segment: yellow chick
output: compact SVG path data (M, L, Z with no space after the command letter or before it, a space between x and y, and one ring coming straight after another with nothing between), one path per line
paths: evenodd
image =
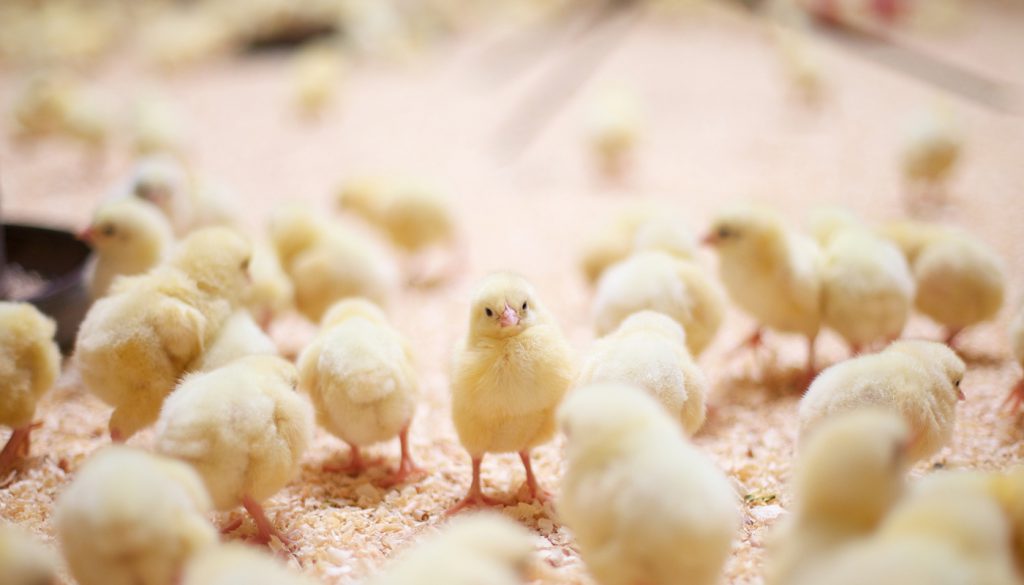
M309 117L319 116L333 100L342 81L344 64L341 51L338 47L323 43L310 44L302 48L294 58L292 68L294 98L296 105L302 114Z
M472 459L472 481L465 498L448 511L454 513L468 506L502 503L483 494L480 485L480 467L486 453L518 452L526 472L526 486L534 498L546 498L533 473L530 458L531 449L550 440L556 431L555 410L574 378L571 350L555 321L539 302L533 288L523 277L509 273L495 273L483 279L474 292L470 306L468 334L455 350L451 373L453 422L461 443Z
M799 417L802 436L826 419L841 413L867 407L887 409L902 415L912 432L912 441L908 454L913 462L931 456L950 440L954 427L957 402L965 397L959 386L965 372L964 362L944 344L928 341L910 340L894 342L881 352L853 358L827 368L813 382L799 404Z
M790 514L775 530L769 541L765 580L766 585L780 585L793 582L825 555L871 533L902 494L905 474L909 463L906 454L910 438L909 428L898 416L884 411L865 409L836 416L820 426L801 444L800 455L792 482L794 504Z
M245 304L261 327L266 330L274 320L294 308L294 286L283 268L275 250L268 242L258 241L254 243L252 261L250 265L251 285Z
M909 129L902 155L902 168L905 180L913 188L922 188L928 198L935 199L942 194L936 190L940 190L959 161L963 147L963 136L949 107L934 107L917 112L910 121Z
M191 558L185 566L179 585L316 585L318 582L302 574L291 570L276 559L250 546L238 543L228 543L208 548Z
M185 122L181 113L169 100L159 94L151 93L142 96L135 103L131 121L134 149L137 155L145 157L163 154L179 156L185 152Z
M755 207L736 207L722 213L714 220L710 233L702 240L718 252L721 277L729 294L738 306L753 317L760 324L747 342L755 346L761 342L761 327L767 327L782 332L797 333L807 337L806 379L809 383L815 372L815 343L822 321L821 299L823 254L813 240L786 227L780 217L771 211Z
M278 355L277 345L257 324L247 310L237 310L225 322L208 348L203 351L198 360L188 367L188 371L208 372L221 367L239 358L251 355Z
M915 304L917 310L946 328L946 343L953 344L961 331L970 326L993 319L1001 308L1005 298L1006 276L1000 259L992 250L966 233L947 227L915 221L900 221L883 226L881 233L899 246L910 264L916 285Z
M325 314L319 336L303 351L298 360L299 386L312 400L319 423L350 446L351 456L348 466L325 466L330 471L358 472L366 468L361 453L361 447L398 437L401 448L401 460L398 470L384 483L396 484L420 473L411 456L408 437L409 427L415 411L419 391L410 348L403 336L389 324L386 316L376 305L363 299L347 299L336 304Z
M861 585L865 583L877 585L975 585L974 576L969 565L952 553L948 546L933 542L903 539L891 540L868 539L841 548L837 553L826 556L787 583L794 585Z
M567 465L557 511L576 537L582 559L600 585L661 584L681 583L711 585L720 582L722 570L740 526L739 501L726 475L683 436L676 420L666 414L655 400L635 388L597 385L577 389L567 397L558 414L559 423L568 440L566 450Z
M686 226L684 220L667 210L648 205L639 205L622 210L609 222L600 226L593 232L584 245L580 259L580 267L589 284L595 284L607 268L618 263L637 251L656 250L666 252L680 259L689 260L696 258L697 252L696 239Z
M605 271L598 282L592 312L596 332L602 336L612 332L630 315L643 310L657 311L675 319L685 330L687 347L693 355L699 355L713 340L724 318L725 304L723 296L708 274L696 263L677 259L663 251L649 251L635 254Z
M125 440L139 430L155 422L164 399L187 369L215 339L221 328L245 295L248 284L247 270L251 253L248 241L234 231L224 228L207 228L195 232L180 243L167 262L142 275L117 279L110 294L93 303L77 334L74 359L85 387L115 409L110 420L111 437L117 441Z
M680 325L666 315L651 311L641 311L627 317L615 331L597 342L584 364L577 384L582 387L598 383L624 384L643 389L660 403L670 415L679 420L686 435L691 436L703 425L706 414L705 402L709 383L686 347L686 334Z
M525 528L501 515L489 513L474 513L453 520L444 526L439 533L428 537L401 554L379 574L369 579L368 585L432 585L436 584L455 585L525 585L531 565L534 548L533 537Z
M60 373L61 355L54 338L56 326L53 320L28 303L0 302L0 425L12 428L12 433L0 454L0 480L7 478L15 466L29 455L31 431L37 427L33 420L38 401L53 385Z
M631 163L642 128L641 108L638 97L623 87L605 89L592 99L587 116L587 137L599 171L608 178L617 179L623 175Z
M117 199L102 205L95 214L91 223L78 237L89 244L95 250L96 258L85 277L90 295L94 300L106 295L114 279L120 276L129 276L146 272L161 263L167 256L174 243L174 236L167 220L160 210L147 202L134 199Z
M174 585L185 561L203 548L215 545L218 535L205 516L210 510L210 499L200 479L192 469L182 463L127 447L113 446L103 449L88 460L58 500L55 512L55 529L71 573L79 585Z
M336 301L351 297L363 297L385 308L397 284L397 272L390 259L366 242L322 220L308 208L290 204L275 211L270 224L271 241L295 288L296 308L311 321L319 322L324 314Z
M154 204L166 215L172 226L176 235L183 236L200 228L212 226L233 226L236 214L226 189L208 179L195 177L179 160L168 154L157 154L141 159L137 164L128 185L128 192L132 195Z
M212 372L193 374L185 377L165 402L157 427L156 448L158 452L187 462L196 469L206 485L216 509L227 510L242 505L252 517L257 527L256 543L268 544L274 535L287 547L291 548L291 542L275 528L266 515L261 503L276 493L297 475L300 458L311 442L314 427L313 410L307 401L296 392L297 372L292 364L276 356L257 355L240 358Z
M99 149L105 146L110 132L110 115L105 106L108 100L83 86L80 81L65 72L45 71L31 77L23 88L16 94L12 114L12 125L14 137L20 139L33 139L61 135L71 138L90 148Z
M822 63L818 53L805 32L795 30L791 27L780 23L771 29L772 37L785 74L799 99L808 105L817 105L822 101L825 91L825 83Z
M0 575L4 575L4 585L58 585L55 555L26 532L13 524L0 521Z
M1009 328L1010 343L1012 356L1021 367L1024 368L1024 302L1012 321ZM1021 378L1013 387L1004 402L1004 407L1008 406L1011 411L1017 411L1024 402L1024 378Z

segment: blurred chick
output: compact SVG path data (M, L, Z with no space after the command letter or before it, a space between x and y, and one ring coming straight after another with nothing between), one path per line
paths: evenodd
M815 372L815 343L822 321L821 299L823 258L820 249L813 240L786 227L778 214L762 208L747 206L725 210L713 221L710 233L702 240L715 248L719 256L721 277L733 301L760 323L747 343L757 346L761 341L761 328L765 326L782 332L799 333L807 338L806 378L809 383Z
M283 266L294 284L296 308L311 321L319 322L329 307L339 300L352 297L363 297L385 308L397 285L397 273L390 259L366 242L321 219L309 208L294 204L278 208L272 215L270 227L271 240Z
M415 411L419 391L410 348L406 340L389 324L386 316L376 305L363 299L346 299L336 304L324 315L320 335L303 351L298 361L300 388L311 397L319 423L350 446L351 458L348 466L330 466L331 471L359 472L366 466L359 451L361 447L398 437L401 445L401 464L386 484L399 483L420 472L411 458L408 437L409 426Z
M963 329L994 318L1002 306L1005 298L1006 276L1000 259L992 250L966 233L940 225L914 221L898 221L882 227L881 233L900 247L910 264L916 285L915 306L920 312L946 328L946 343L953 345Z
M292 570L273 557L250 546L237 543L228 543L208 548L191 558L185 567L179 585L315 585L319 582Z
M180 111L164 96L154 93L149 93L138 98L134 106L131 122L134 150L139 157L146 157L160 155L182 156L185 151L185 132L186 124Z
M369 579L368 585L432 585L436 584L455 585L525 585L534 550L533 537L525 528L501 515L489 513L474 513L453 520L444 526L438 534L429 536L402 553L379 574Z
M576 536L582 559L600 585L662 584L683 583L697 585L718 583L740 525L739 500L724 473L681 434L677 420L669 417L655 400L634 388L597 385L578 389L568 396L558 413L559 422L568 439L566 449L567 466L557 511Z
M162 262L170 251L174 242L174 237L168 221L158 208L147 202L134 199L117 199L104 204L97 210L90 224L78 237L89 244L95 250L96 258L86 276L89 293L94 300L106 295L114 279L120 276L128 276L144 273Z
M793 507L789 516L775 529L769 541L765 580L766 585L779 585L798 582L798 577L829 553L872 533L902 493L905 474L909 463L906 454L911 434L905 422L894 414L869 408L838 415L815 429L801 445L792 485Z
M244 297L248 283L248 269L251 253L249 242L234 231L224 228L207 228L195 232L180 243L166 263L142 275L118 279L110 293L93 304L82 323L76 338L74 359L86 388L115 409L110 420L110 433L115 441L125 440L142 428L155 422L164 399L187 369L214 340L225 322Z
M156 448L158 452L187 462L197 470L209 490L215 509L226 510L242 505L252 517L257 529L256 542L267 545L274 535L289 549L292 542L278 531L266 516L261 503L283 488L297 473L300 458L311 442L314 428L313 410L305 399L296 392L297 372L292 364L276 356L256 355L240 358L214 371L186 376L167 399L157 424Z
M953 554L949 547L939 543L909 539L891 540L867 539L840 548L838 552L824 557L801 573L797 578L787 582L793 585L860 585L867 583L874 585L974 585L972 569L962 559Z
M337 47L326 43L318 43L305 45L294 58L292 67L293 87L295 103L301 114L313 118L319 116L334 99L343 76L343 62L341 50Z
M21 91L15 95L12 116L13 136L18 139L33 139L59 135L73 139L91 150L100 151L107 145L111 126L111 116L105 105L110 100L83 86L81 81L64 72L56 71L44 71L31 77Z
M611 383L607 387L619 387L613 383L633 386L643 389L660 403L670 415L679 420L686 435L691 436L703 425L706 414L705 402L709 384L686 347L686 334L680 325L666 315L652 311L640 311L626 318L614 332L598 340L584 364L577 384L582 387L598 383Z
M225 322L208 348L204 349L198 360L187 368L191 371L209 372L240 358L251 355L278 355L277 347L271 338L258 326L249 312L245 310L237 310Z
M624 87L606 88L592 99L587 116L587 136L599 172L608 179L618 179L623 176L631 164L642 127L641 109L638 97Z
M606 335L612 332L629 316L639 311L650 310L669 315L685 329L687 347L693 355L699 355L713 340L724 318L725 304L723 296L708 274L696 263L677 259L662 250L637 253L606 270L598 282L592 311L597 335Z
M38 425L32 423L38 401L53 385L60 373L61 355L54 339L56 325L53 320L28 303L0 302L0 425L12 428L12 433L0 454L0 482L7 478L17 464L28 456L30 448L30 434Z
M3 575L5 585L57 585L57 566L56 555L30 535L15 525L0 521L0 575Z
M1020 308L1010 324L1009 333L1012 358L1024 369L1024 303L1022 303ZM1004 406L1008 406L1010 410L1014 412L1018 410L1024 401L1024 378L1021 378L1013 387L1004 402Z
M585 243L581 253L580 266L589 284L595 284L607 268L625 259L634 252L652 250L661 250L681 259L689 260L695 258L697 253L696 239L685 225L685 221L669 211L654 206L643 205L626 208L615 215L612 221L602 225L592 233Z
M916 112L910 121L910 125L902 155L902 167L904 178L911 192L917 191L916 198L922 198L924 203L940 203L944 197L944 185L960 158L963 147L963 139L962 134L949 107L933 107Z
M210 511L210 499L199 478L187 465L128 447L112 446L103 449L89 459L58 499L55 512L56 531L71 573L79 585L174 585L184 562L199 551L216 543L218 535L205 516Z
M470 307L468 333L454 352L451 377L453 421L461 443L472 459L472 481L466 496L448 512L454 513L468 506L502 503L482 494L480 482L480 468L485 453L518 452L526 472L526 487L534 498L546 498L533 473L530 458L530 449L551 440L555 432L555 411L575 375L571 350L553 318L539 302L533 288L523 277L509 273L495 273L483 279L474 292Z
M207 178L195 176L177 159L165 153L144 158L137 163L128 187L130 194L156 205L167 216L177 236L183 236L200 228L219 225L224 226L234 225L236 214L228 194L224 188Z
M249 295L245 303L252 315L263 329L267 330L273 321L293 308L295 295L294 286L283 268L275 250L268 242L258 241L253 244L253 255L250 267L251 283Z
M887 409L899 414L905 419L913 435L908 455L913 462L933 455L951 439L955 420L957 402L965 397L959 386L965 372L964 362L944 344L929 341L909 340L891 343L883 352L853 358L827 368L816 378L800 402L799 415L802 438L820 422L838 414L866 407Z
M777 25L771 28L772 36L781 64L795 94L806 105L813 106L821 103L825 93L824 69L819 55L806 32L794 30L789 26Z

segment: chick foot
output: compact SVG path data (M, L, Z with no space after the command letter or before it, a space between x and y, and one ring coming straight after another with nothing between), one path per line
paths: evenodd
M1022 404L1024 404L1024 379L1022 379L1010 391L1002 403L1000 408L1006 410L1010 413L1014 413L1018 412Z
M342 473L348 475L358 475L365 471L370 463L376 462L376 459L368 461L362 457L359 447L354 445L350 445L351 455L348 463L344 464L336 463L325 463L322 467L322 471L330 473Z
M276 537L281 543L284 548L294 555L296 548L292 540L287 537L282 533L271 523L262 506L250 496L244 496L242 500L242 505L252 518L257 528L257 534L250 539L252 543L264 546L268 546L272 539Z
M5 477L13 471L21 461L27 458L30 450L30 437L32 430L36 429L42 426L42 422L36 422L20 428L14 429L8 441L0 453L0 477Z
M426 475L426 471L416 465L412 459L409 447L408 434L408 425L401 432L399 436L401 448L401 459L399 467L394 473L379 482L380 487L389 487L409 481L417 481Z
M480 469L482 462L482 458L473 458L472 463L473 471L471 485L465 497L446 511L444 516L450 516L458 513L467 508L487 506L502 506L506 504L504 501L487 496L482 492L480 481Z
M532 469L529 451L523 451L519 453L526 473L526 480L524 484L527 488L532 498L542 503L550 500L552 495L541 487L537 481Z

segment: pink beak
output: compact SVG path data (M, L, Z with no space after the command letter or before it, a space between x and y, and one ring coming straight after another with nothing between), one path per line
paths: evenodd
M716 233L710 232L700 239L702 245L714 246L719 243L719 239Z
M513 308L506 304L505 309L501 315L499 321L500 327L506 327L518 325L520 321L519 313Z
M90 244L94 244L94 239L95 233L91 225L80 232L76 237L80 241Z
M964 393L961 389L957 388L958 398L960 401L964 401L966 397Z

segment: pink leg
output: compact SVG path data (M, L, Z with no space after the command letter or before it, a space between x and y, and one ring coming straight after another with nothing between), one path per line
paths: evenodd
M28 456L30 449L30 436L32 431L42 426L42 423L37 422L13 430L11 435L8 441L0 453L0 476L5 476L11 472L16 466Z
M1022 379L1013 387L1001 405L1001 407L1011 413L1016 413L1024 402L1024 379Z
M254 543L262 545L268 545L274 536L281 542L284 547L290 551L294 551L294 544L278 530L273 525L267 517L262 506L250 496L244 496L242 500L242 505L252 518L256 526L257 530L256 536L252 539Z
M237 530L241 526L243 522L243 518L237 518L224 525L220 530L220 534L225 535L229 534Z
M806 392L810 385L813 381L817 373L816 364L816 340L817 334L808 337L807 360L801 382L802 392Z
M322 469L324 472L339 473L344 473L350 475L355 475L360 473L365 470L367 465L361 455L360 448L356 445L350 445L350 459L347 464L327 463L323 465Z
M503 501L484 495L481 488L480 479L480 470L482 462L482 456L477 458L472 458L472 478L471 485L465 497L460 501L446 511L447 516L453 515L469 507L484 506L496 506L506 504Z
M409 425L407 424L401 431L399 435L401 450L401 460L398 470L389 477L380 482L380 486L388 487L408 481L415 481L421 478L425 475L425 471L418 467L412 459L408 439Z
M733 349L726 353L726 357L732 357L744 350L749 349L756 351L763 346L763 328L758 326L751 334Z
M525 470L526 476L525 484L530 492L532 497L540 501L546 501L552 496L542 488L537 481L532 469L532 467L529 450L519 452L519 454Z

